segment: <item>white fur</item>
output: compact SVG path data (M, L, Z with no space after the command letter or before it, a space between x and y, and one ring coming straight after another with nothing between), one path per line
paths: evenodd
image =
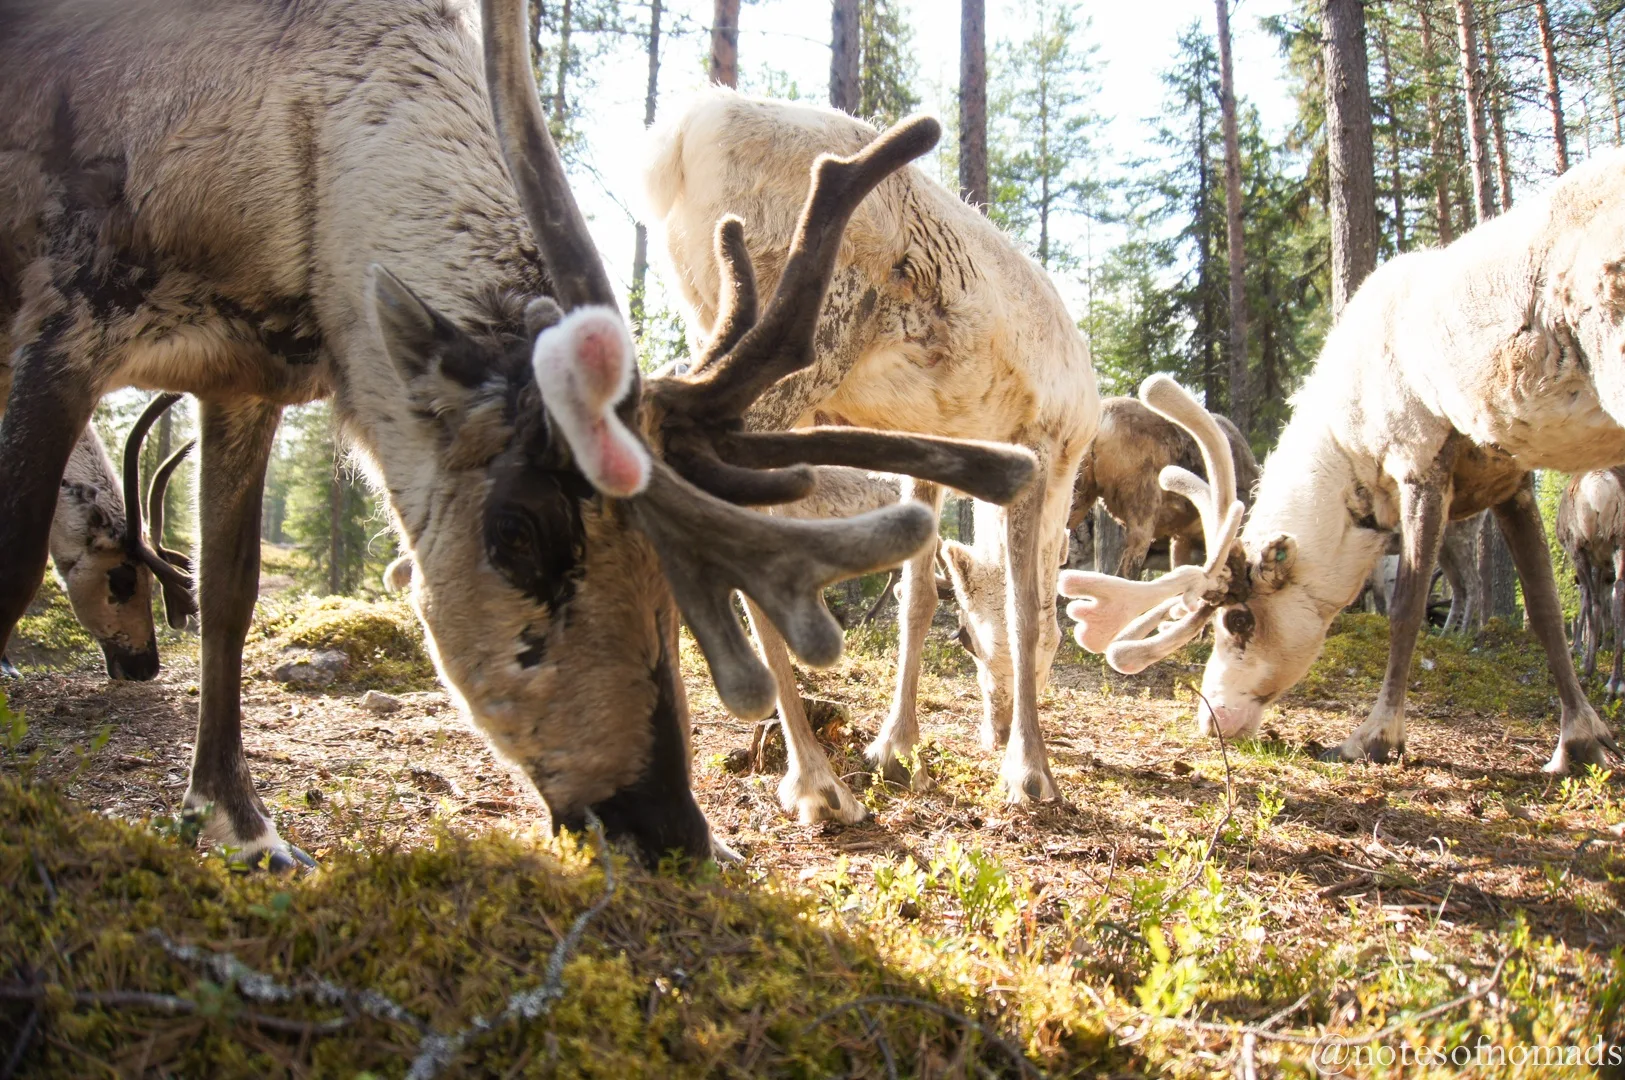
M638 494L647 486L651 464L647 449L616 415L615 407L628 393L634 369L633 346L624 323L616 312L606 307L581 307L537 336L533 353L533 369L544 402L572 450L579 468L595 487L609 496L624 498Z

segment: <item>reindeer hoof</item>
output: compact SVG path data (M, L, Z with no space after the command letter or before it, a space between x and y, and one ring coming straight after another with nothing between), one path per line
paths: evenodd
M290 874L296 871L312 871L316 866L315 861L301 849L291 844L267 847L243 858L233 860L231 868L245 872L264 870L274 874Z
M1620 751L1611 734L1601 730L1596 735L1574 736L1561 739L1552 758L1543 768L1545 772L1559 775L1582 770L1586 766L1607 767L1609 753L1619 757Z
M1052 778L1044 771L1032 770L1022 774L1008 775L1004 778L1007 794L1007 802L1011 804L1021 804L1059 801L1060 796Z
M20 671L11 663L7 657L0 656L0 677L11 679L20 679L22 676Z
M839 780L831 776L824 782L815 786L806 784L799 774L786 774L779 787L780 804L786 813L795 815L800 823L811 825L825 820L843 824L856 824L865 818L866 810Z
M1348 741L1323 751L1317 756L1320 761L1330 763L1353 763L1367 761L1377 764L1388 764L1391 759L1396 759L1404 753L1404 744L1394 746L1384 739L1374 739L1364 743L1354 743Z
M713 860L720 865L736 865L745 863L744 857L714 835L711 839Z

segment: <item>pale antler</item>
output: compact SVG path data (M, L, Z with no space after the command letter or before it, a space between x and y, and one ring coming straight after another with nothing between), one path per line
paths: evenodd
M1198 443L1211 484L1177 465L1164 468L1158 480L1164 489L1183 496L1195 504L1202 521L1208 556L1204 565L1179 567L1151 582L1130 581L1103 574L1071 571L1061 573L1058 585L1063 596L1076 598L1066 611L1077 623L1075 638L1085 650L1105 654L1112 668L1131 675L1170 654L1197 635L1231 585L1230 553L1239 531L1244 508L1236 497L1234 465L1228 441L1212 416L1170 378L1160 374L1149 377L1141 386L1140 397L1149 408L1188 431Z
M902 124L850 158L820 157L779 284L765 312L758 317L755 278L738 219L721 222L716 239L724 280L724 310L714 336L692 373L651 380L641 395L628 338L603 320L621 325L614 298L540 113L528 49L525 4L519 0L483 0L488 77L501 147L558 299L571 314L538 336L534 360L544 403L583 474L604 494L623 497L631 518L653 543L680 609L702 648L725 706L743 717L763 717L772 709L777 687L743 634L731 597L737 589L756 601L804 661L828 665L840 655L841 629L823 605L822 588L831 582L903 561L931 540L936 528L929 510L907 503L843 521L799 521L771 517L737 507L790 501L808 494L813 480L808 464L839 464L918 475L1003 503L1027 484L1037 464L1024 450L856 430L754 436L742 432L744 411L772 384L811 363L819 313L849 215L878 183L936 144L940 126L925 117ZM646 424L661 460L651 460L639 437L626 425L639 403L647 407Z
M178 628L184 626L186 618L198 612L191 575L158 553L148 542L143 524L139 476L140 453L145 436L153 423L182 396L176 392L157 395L136 420L126 441L124 452L124 473L122 481L126 513L125 547L130 556L147 566L159 581L163 591L166 613L171 626Z

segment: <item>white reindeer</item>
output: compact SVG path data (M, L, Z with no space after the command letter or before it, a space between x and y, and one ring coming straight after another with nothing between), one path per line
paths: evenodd
M1215 648L1204 677L1200 722L1234 738L1257 730L1264 709L1304 675L1318 654L1332 617L1356 595L1395 529L1402 539L1387 672L1368 720L1327 756L1335 760L1384 760L1405 747L1404 693L1445 521L1492 509L1521 577L1530 625L1545 649L1561 702L1561 734L1548 771L1601 762L1616 743L1581 691L1564 634L1549 555L1532 488L1531 470L1587 471L1625 461L1625 152L1607 152L1570 171L1540 195L1471 231L1447 249L1404 255L1381 268L1363 285L1330 335L1313 372L1293 400L1293 417L1267 463L1242 543L1204 573L1174 574L1137 588L1093 575L1065 574L1060 582L1086 648L1104 649L1114 665L1143 666L1173 650L1217 614ZM1225 497L1165 475L1204 502L1206 516L1216 519Z
M1000 774L1011 802L1057 798L1038 722L1037 693L1060 639L1048 593L1065 543L1065 521L1078 462L1097 425L1098 397L1087 347L1047 276L986 219L913 166L891 176L853 216L826 299L814 364L764 396L746 416L752 430L779 430L823 422L1017 443L1038 455L1041 478L1018 502L977 522L990 590L975 597L978 620L999 626L997 655L977 657L984 690L983 745L1007 744ZM876 139L876 129L830 109L755 99L719 90L704 95L656 135L647 180L649 202L695 324L708 332L719 324L719 283L710 240L718 221L735 214L747 223L752 256L768 280L774 280L795 234L797 209L805 198L809 163L826 148L852 153ZM932 556L927 550L908 562L903 573L898 677L893 707L867 754L888 779L909 782L904 763L918 740L916 694L920 654L937 598ZM837 777L802 760L780 790L782 804L807 819L857 820L863 811ZM780 705L793 715L794 686L781 647L767 631L760 642L780 680ZM903 493L939 509L944 493L940 486L913 481Z

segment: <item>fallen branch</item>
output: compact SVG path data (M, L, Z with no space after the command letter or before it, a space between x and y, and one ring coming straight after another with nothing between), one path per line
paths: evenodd
M101 1008L150 1010L177 1015L191 1015L199 1010L197 1001L173 995L135 991L106 991L102 992L68 992L67 997L76 1005ZM350 1023L349 1017L339 1017L322 1021L300 1021L248 1011L233 1014L232 1018L268 1030L303 1036L330 1034L340 1030ZM45 984L0 983L0 1000L35 1002L36 1013L30 1022L37 1021L37 1010L46 1000L51 988Z

